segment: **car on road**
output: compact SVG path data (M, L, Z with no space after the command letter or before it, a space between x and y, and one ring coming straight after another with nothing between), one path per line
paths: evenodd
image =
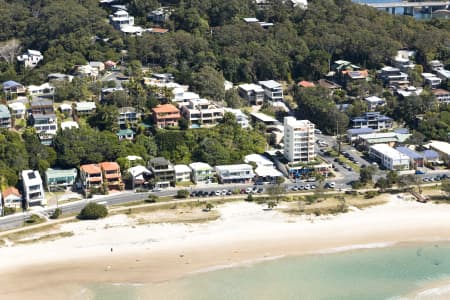
M222 192L221 190L217 190L215 193L216 196L221 196Z
M299 186L298 190L304 190L305 187L302 185L300 186Z
M330 188L335 188L336 185L335 182L330 182L326 184L328 185L327 186Z

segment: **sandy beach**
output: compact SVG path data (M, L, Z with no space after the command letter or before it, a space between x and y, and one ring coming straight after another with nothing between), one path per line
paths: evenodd
M281 212L282 206L274 210L265 210L266 206L244 202L228 203L215 208L221 215L216 220L203 223L151 223L152 214L130 217L126 215L116 215L102 220L67 223L60 226L57 232L72 232L73 236L53 241L0 247L0 262L2 269L0 276L0 299L67 299L68 294L74 295L71 299L84 299L74 293L84 284L95 282L113 282L142 283L166 281L197 272L205 271L289 255L333 252L359 248L388 246L396 243L450 240L450 205L424 204L402 200L392 195L383 195L389 198L389 203L360 210L356 209L344 214L318 217L290 215Z

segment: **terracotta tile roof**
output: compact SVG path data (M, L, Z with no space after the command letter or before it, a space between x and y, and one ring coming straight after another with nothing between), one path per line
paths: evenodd
M436 90L432 90L432 93L435 95L446 95L450 94L450 92L446 90L442 89L434 89Z
M179 110L173 105L169 104L165 104L163 105L159 105L151 110L153 110L153 112L160 114L158 113L179 113Z
M92 174L101 173L101 169L100 169L99 165L95 164L88 164L84 165L81 165L79 169L89 174Z
M120 166L115 162L103 162L99 164L102 170L107 171L109 171L120 170Z
M150 32L155 33L167 33L169 30L168 29L158 28L152 28Z
M315 87L315 84L314 83L309 81L303 81L305 80L301 81L298 84L298 86L307 88L308 87Z
M5 189L2 193L3 199L4 199L11 195L14 195L18 197L21 197L21 195L19 191L14 187L9 187Z

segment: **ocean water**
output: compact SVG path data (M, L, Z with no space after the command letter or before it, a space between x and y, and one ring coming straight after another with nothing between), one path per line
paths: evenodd
M420 299L450 299L450 286L441 288L427 288L435 282L450 280L450 243L434 243L432 244L406 245L383 248L362 249L343 252L283 258L253 264L190 275L181 279L155 284L138 285L116 284L92 284L87 287L95 300L136 299L230 300L258 299L262 300L277 299L292 300L351 299L411 299L411 293L423 289L428 289L422 293Z

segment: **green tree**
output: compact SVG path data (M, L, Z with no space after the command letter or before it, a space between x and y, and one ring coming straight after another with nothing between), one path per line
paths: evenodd
M108 213L108 210L106 206L94 202L90 202L83 208L78 216L79 219L86 220L93 220L106 217Z
M209 66L204 66L200 70L192 75L192 79L191 84L194 90L198 92L202 96L213 100L220 101L224 100L225 94L224 81L224 77L220 72Z
M375 172L375 168L372 166L366 166L368 167L361 168L360 171L360 177L359 181L363 184L366 184L372 182L372 178Z
M188 198L189 196L189 191L184 189L182 190L178 190L177 193L176 197L179 198Z

